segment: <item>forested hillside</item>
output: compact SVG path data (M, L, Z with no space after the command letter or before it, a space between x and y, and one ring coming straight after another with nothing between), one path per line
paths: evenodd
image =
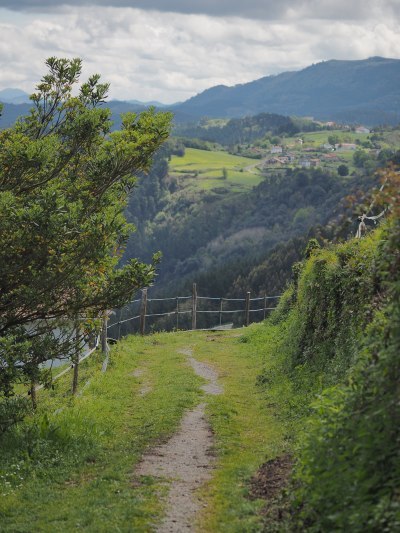
M128 208L129 218L137 226L137 232L131 235L126 252L127 257L138 256L144 260L148 259L153 252L160 249L163 255L156 284L153 290L165 294L175 290L182 290L196 281L203 292L215 292L219 295L238 292L244 288L243 277L252 276L249 271L274 257L273 276L264 278L264 282L251 282L249 288L259 292L266 290L270 292L281 291L289 277L292 260L297 260L301 255L301 248L311 228L322 225L321 230L315 229L312 234L320 233L322 239L332 235L331 222L340 220L340 211L338 207L342 199L352 192L370 188L375 179L364 174L344 178L321 169L297 169L274 173L269 177L265 177L257 187L241 190L230 190L225 180L221 179L219 187L210 190L196 189L177 184L168 174L168 160L172 150L171 146L166 146L158 154L151 172L139 179L139 184L131 197ZM353 223L341 230L347 235L356 229L355 217Z
M373 125L384 124L397 124L399 120L399 99L400 63L399 59L386 59L379 56L364 60L350 61L331 60L315 64L297 72L287 72L274 76L265 77L251 82L230 87L222 85L210 88L181 104L174 106L173 110L188 121L192 118L209 117L241 117L262 112L301 116L312 116L321 120L333 120Z
M163 108L174 112L176 124L192 123L203 117L214 118L229 118L246 117L260 113L287 115L300 117L311 116L319 120L332 120L357 124L379 125L386 124L397 125L400 119L399 106L400 60L380 57L373 57L368 59L347 61L339 60L332 60L314 64L300 71L286 72L273 76L268 76L243 84L230 87L222 85L212 87L181 103ZM119 114L128 111L141 111L149 105L133 100L127 101L111 101L107 105L111 110L117 128L121 125ZM18 105L14 102L6 105L2 127L10 126L20 116L25 114L29 109L29 104Z
M390 162L399 160L400 129L395 127L374 129L342 127L268 114L261 114L244 119L201 121L191 129L179 128L157 154L150 172L139 177L137 186L130 197L127 214L137 228L129 240L125 257L139 257L149 261L153 252L159 249L163 255L152 294L167 296L189 294L195 281L201 294L219 296L242 297L249 289L254 295L279 294L290 278L292 264L302 258L302 252L308 239L315 236L320 243L345 239L356 234L358 216L369 208L365 205L365 192L378 182L377 172ZM181 137L184 132L202 137Z
M301 131L299 121L289 117L270 113L262 113L257 115L243 118L237 118L231 119L223 123L216 121L215 125L211 121L207 121L191 124L176 125L174 131L174 135L205 140L226 145L249 143L257 139L261 139L268 133L274 135L279 135L283 133L292 135ZM309 120L309 130L317 129L317 125ZM301 125L303 129L307 121L303 121Z

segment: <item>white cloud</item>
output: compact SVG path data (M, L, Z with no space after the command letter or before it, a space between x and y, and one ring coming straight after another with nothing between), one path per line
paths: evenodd
M319 0L319 10L326 8L327 17L323 19L306 18L314 0L296 3L296 11L286 12L287 18L272 22L234 17L228 18L167 13L128 8L103 7L66 7L45 15L34 13L18 15L0 9L0 88L17 86L30 92L44 71L44 59L52 55L84 58L85 74L100 72L105 80L111 82L111 96L120 99L160 100L167 103L185 99L209 87L222 83L232 85L287 70L296 70L317 61L331 59L358 59L376 55L400 57L399 21L374 8L370 20L366 19L365 5L372 2L347 2L353 6L348 13L349 20L331 20L333 1ZM355 8L359 8L362 22L350 17Z

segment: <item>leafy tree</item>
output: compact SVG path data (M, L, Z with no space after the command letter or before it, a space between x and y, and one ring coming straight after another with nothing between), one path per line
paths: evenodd
M353 159L354 165L360 168L364 168L366 163L370 158L369 154L366 151L362 150L356 150L353 155Z
M380 165L386 165L390 162L394 155L393 150L387 149L382 149L381 151L380 149L378 156L378 160Z
M347 165L343 164L342 164L338 166L337 171L339 175L343 177L348 175L349 173L349 169Z
M118 263L126 241L133 227L127 223L123 214L128 195L135 183L134 175L148 168L155 151L168 136L171 118L169 113L156 113L151 109L139 115L129 113L123 116L122 129L111 133L110 111L102 105L106 98L109 84L100 83L100 75L94 75L78 87L81 70L81 59L60 59L52 57L47 60L48 73L44 76L31 98L33 105L30 115L21 119L12 127L0 132L0 316L0 398L12 396L14 382L41 382L45 379L39 365L45 360L70 354L76 341L71 333L71 323L83 316L97 317L104 310L120 306L128 301L135 290L150 283L155 275L156 256L151 264L144 264L134 259L118 269Z
M334 146L335 144L339 144L340 142L340 138L338 134L332 134L328 136L328 143Z

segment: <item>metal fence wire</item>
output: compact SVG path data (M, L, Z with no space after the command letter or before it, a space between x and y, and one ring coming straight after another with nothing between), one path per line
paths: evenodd
M267 295L251 298L251 293L247 292L245 298L231 298L204 296L198 296L196 284L193 284L192 295L161 298L149 298L148 289L143 289L141 299L135 299L122 309L113 312L107 328L112 338L119 339L128 334L137 333L144 334L154 331L191 330L202 329L228 329L234 327L247 326L252 322L264 320L269 312L275 309L281 295Z
M97 335L92 346L85 352L77 343L76 352L72 360L64 370L52 377L52 381L59 379L73 369L72 393L77 395L79 365L86 359L96 352L100 347L104 358L102 366L102 372L106 372L109 359L109 343L120 339L127 334L136 333L143 334L154 331L192 330L203 329L227 329L236 326L248 326L250 322L259 321L266 318L266 313L276 308L271 306L269 301L279 301L280 295L251 298L250 292L246 292L246 298L231 298L198 296L196 284L193 285L192 295L163 298L148 298L148 289L142 289L142 298L133 300L126 306L115 311L107 311L98 317L102 321L101 333ZM29 394L31 395L33 405L36 405L36 392L42 389L44 385L38 385L32 381ZM78 339L81 332L80 323L86 321L86 317L78 317L76 321L76 335ZM232 322L226 322L227 318ZM88 381L83 388L87 387Z

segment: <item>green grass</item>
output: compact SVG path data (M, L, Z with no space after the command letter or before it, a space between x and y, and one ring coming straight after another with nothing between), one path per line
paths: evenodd
M259 325L254 325L245 330L246 336L238 336L237 332L208 334L204 343L204 336L198 336L192 345L195 358L205 362L217 369L224 391L224 395L209 397L207 409L216 440L217 468L213 477L207 488L203 490L207 505L200 519L199 531L216 532L232 532L262 531L262 524L259 512L264 503L262 501L249 499L249 481L262 463L281 454L285 446L284 437L280 425L273 416L272 410L266 407L264 394L257 384L257 379L265 364L265 344L255 342L244 342L266 329Z
M209 151L187 148L183 157L173 156L170 162L170 175L177 177L192 186L202 189L210 189L223 186L230 187L235 187L250 188L260 183L262 177L255 168L251 168L251 172L243 170L247 167L257 165L257 160L233 155L219 151ZM227 179L222 179L224 167L227 172Z
M225 126L229 121L229 119L215 118L216 119L211 119L207 120L206 124L204 124L204 126L206 129L212 127L219 127L221 128Z
M199 519L200 532L261 531L259 511L262 502L248 499L249 479L263 462L279 453L283 447L281 430L265 405L262 392L257 385L257 377L264 365L264 351L261 345L244 343L236 331L211 334L206 332L157 334L142 338L130 337L113 348L111 365L105 375L99 372L100 358L92 360L82 372L81 387L90 375L90 383L79 397L71 398L69 391L71 375L62 378L54 391L40 392L38 413L1 440L0 475L0 530L5 532L52 531L149 531L163 516L162 496L167 488L151 477L138 482L134 475L134 468L144 450L153 444L167 439L177 428L185 410L205 400L215 439L216 469L212 481L202 490L207 506ZM204 396L199 387L201 381L187 364L185 356L179 353L182 348L191 348L196 359L206 362L218 370L224 393L220 396ZM152 391L145 396L139 395L142 384L151 385ZM140 378L132 374L137 367L145 371ZM258 331L255 326L245 332Z
M39 399L39 410L35 417L3 439L0 463L0 520L2 532L55 531L73 531L80 529L87 531L149 531L153 522L160 518L161 509L159 494L162 488L152 480L141 486L134 485L134 467L145 447L157 441L166 439L176 428L185 409L194 405L199 399L198 385L199 380L185 364L184 356L178 354L173 335L155 336L142 339L135 338L121 343L113 352L113 363L105 375L97 372L81 397L72 399L63 392L69 388L69 380L59 385L60 390L47 396L45 391ZM144 397L139 394L140 382L147 379L154 389ZM135 378L131 373L139 366L146 369L144 378Z
M332 135L338 135L339 139L339 142L345 142L354 143L358 140L363 141L367 140L369 134L363 134L350 131L333 130L331 131L313 132L303 133L302 137L305 143L323 144L328 142L328 137Z

